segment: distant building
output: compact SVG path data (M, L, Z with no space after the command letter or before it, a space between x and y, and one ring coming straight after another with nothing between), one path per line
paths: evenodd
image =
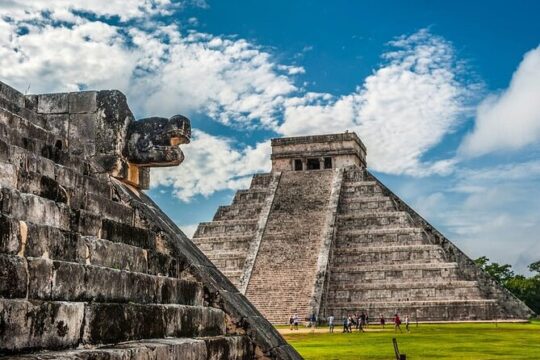
M285 323L290 315L296 313L306 317L313 313L322 319L331 314L338 317L365 309L373 319L381 314L388 318L397 312L419 320L478 320L527 318L532 312L525 305L484 273L462 252L373 176L366 168L366 148L355 133L348 133L272 139L272 173L254 175L249 189L236 192L232 205L219 207L212 222L201 223L192 240L272 323Z

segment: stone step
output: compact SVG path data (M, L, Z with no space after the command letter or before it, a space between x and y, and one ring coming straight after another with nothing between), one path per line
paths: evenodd
M41 300L73 301L127 302L202 305L202 288L197 282L173 278L120 270L97 266L39 258L25 258L17 256L0 254L0 262L2 266L2 278L11 280L0 282L0 296L12 298L25 298ZM30 290L27 291L26 283Z
M384 253L407 252L432 251L443 251L439 245L422 244L420 245L401 245L379 246L372 246L358 247L346 248L342 247L334 249L334 256L343 254L347 255L354 254L363 255L361 254L378 253Z
M367 311L372 320L377 319L379 314L383 314L387 320L387 323L392 326L391 321L393 314L398 313L403 320L406 314L411 317L411 321L427 319L432 321L465 320L475 320L480 319L484 320L497 319L502 315L497 309L497 304L495 300L465 300L459 299L457 300L437 300L407 301L351 302L335 303L328 306L326 314L333 314L336 318L340 319L348 315L362 310Z
M1 188L0 191L1 196L0 201L0 207L3 213L8 215L13 218L34 223L40 225L45 225L55 227L64 230L70 230L71 220L71 210L66 204L58 203L52 200L41 197L36 195L23 193L13 189L7 188Z
M14 138L7 136L2 139L8 139L15 142L11 143L7 143L1 140L4 145L0 146L3 147L7 146L9 150L9 162L21 167L27 164L31 166L27 170L37 170L40 168L47 168L51 169L54 164L66 167L80 174L91 175L97 175L94 171L90 171L93 167L89 161L80 156L68 153L65 147L65 140L61 139L57 136L52 135L51 139L45 141L30 137L20 137ZM1 121L0 116L0 133L10 132ZM42 174L47 176L47 173L37 171ZM21 131L19 129L14 131Z
M253 204L260 203L262 204L268 195L268 189L263 189L253 188L255 189L243 190L238 190L235 195L233 199L233 204Z
M202 236L193 236L193 240L196 244L213 243L230 242L228 241L239 242L249 242L253 239L253 235L236 235L222 234L224 235L206 237Z
M412 221L408 213L401 211L392 211L388 212L372 212L348 214L339 214L337 217L338 226L340 230L367 229L377 229L389 227L394 228L399 227L406 228L410 228L412 224Z
M386 245L413 244L418 241L427 242L426 237L422 228L414 227L404 227L400 228L386 228L364 229L351 229L347 230L343 229L339 229L336 236L336 246L342 246L350 244L353 246L360 245L364 246L368 244L378 244L382 246Z
M221 236L226 233L228 236L253 234L257 228L257 220L225 220L227 221L222 221L204 222L200 223L194 237L200 237Z
M228 251L211 252L207 253L207 257L211 260L219 260L232 259L230 260L237 259L244 259L246 255L246 251L230 250Z
M428 279L419 281L405 279L403 280L399 280L380 282L376 282L368 283L364 282L352 283L347 284L342 282L340 283L332 283L329 285L331 290L336 291L352 291L375 290L386 289L390 290L401 289L427 289L434 288L438 289L471 288L479 286L476 281L456 280L434 279Z
M343 197L339 203L338 211L341 213L358 212L368 212L387 211L396 210L393 202L390 197L384 196L359 196L357 197Z
M16 167L17 172L23 171L19 176L25 176L23 180L39 183L40 179L39 176L43 176L56 181L63 187L80 191L84 188L87 192L99 194L110 199L112 188L108 180L108 175L91 171L91 166L82 159L71 155L74 159L62 159L55 162L48 158L13 145L6 146L0 139L0 161L5 164L10 164Z
M207 255L211 253L219 252L236 250L237 251L241 251L245 254L249 248L251 242L245 241L235 241L235 239L230 239L223 241L218 242L202 242L204 243L195 242L201 251L202 250Z
M133 220L129 223L121 222L111 219L103 219L101 223L101 234L102 238L119 243L124 243L146 249L156 249L156 234L150 230L139 227L133 225Z
M402 264L379 265L377 264L365 266L354 264L347 266L339 266L333 267L330 275L331 283L344 283L348 284L361 282L372 283L379 283L383 284L390 281L399 281L422 280L428 281L432 279L436 279L453 280L458 278L458 269L456 263L400 263Z
M106 360L118 359L147 360L177 359L188 360L198 360L217 359L238 360L249 359L254 356L252 347L249 338L245 336L218 336L198 338L181 338L147 339L125 342L116 345L98 348L40 352L14 356L9 358L18 359L38 360L49 359Z
M444 262L444 253L441 247L437 245L406 245L402 246L367 247L360 250L356 249L349 251L345 249L336 249L334 252L334 263L336 267L343 265L348 266L352 263L361 264L369 263L374 264L403 263L401 262L422 262L431 263Z
M145 249L120 242L115 242L91 236L82 236L70 233L59 228L26 222L22 223L16 219L0 214L0 253L23 255L27 257L45 258L56 260L108 267L123 270L176 277L179 273L176 261L173 257L150 249Z
M115 303L92 303L18 300L10 299L0 299L0 315L5 331L0 333L0 352L18 352L50 348L75 347L81 344L86 345L112 344L125 341L149 338L216 336L224 335L226 330L225 314L219 309L198 306L178 305Z
M251 182L250 189L267 189L270 184L272 180L274 175L270 173L265 173L267 174L255 174L252 178Z
M360 302L375 301L384 301L407 300L414 299L418 301L425 300L433 300L462 299L466 300L471 299L481 299L482 297L478 288L469 286L461 287L437 287L388 289L384 288L376 289L343 290L331 289L328 291L327 298L328 303L344 301Z
M258 219L263 204L262 203L258 204L250 205L246 206L237 204L230 206L220 206L214 216L213 221L233 220L252 219Z

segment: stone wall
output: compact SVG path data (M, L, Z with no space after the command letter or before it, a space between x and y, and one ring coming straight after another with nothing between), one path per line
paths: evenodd
M133 118L123 95L116 91L24 96L0 82L0 355L31 358L146 359L297 359L301 358L233 285L141 190L147 184L149 173L145 160L158 159L163 166L179 163L183 157L177 147L167 147L170 136L181 138L189 132L189 123L180 116L169 119L154 118L139 124L150 128L157 123L166 127L167 134L133 132ZM137 137L151 135L147 140L165 152L136 152ZM126 142L134 139L135 149L130 150Z

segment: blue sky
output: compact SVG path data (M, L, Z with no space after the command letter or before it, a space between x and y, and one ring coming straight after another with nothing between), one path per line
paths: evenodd
M97 0L90 3L80 0L34 1L11 0L0 2L0 79L29 93L114 88L124 91L137 117L188 114L195 129L193 143L185 147L186 161L178 168L152 171L153 187L149 193L189 235L200 221L209 221L218 206L229 203L236 189L248 187L251 173L269 170L269 141L271 137L355 130L368 146L368 166L377 176L472 257L486 255L495 261L510 263L520 272L525 272L527 264L540 259L540 26L538 22L540 3L536 1L332 1L243 1Z

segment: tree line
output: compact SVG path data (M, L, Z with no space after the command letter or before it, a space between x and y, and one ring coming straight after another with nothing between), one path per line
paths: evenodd
M493 277L497 281L525 303L530 308L537 314L540 314L540 261L536 261L528 266L529 270L533 273L532 276L527 277L519 274L515 274L511 267L511 265L507 264L502 265L495 262L491 262L485 255L474 260L478 266Z

